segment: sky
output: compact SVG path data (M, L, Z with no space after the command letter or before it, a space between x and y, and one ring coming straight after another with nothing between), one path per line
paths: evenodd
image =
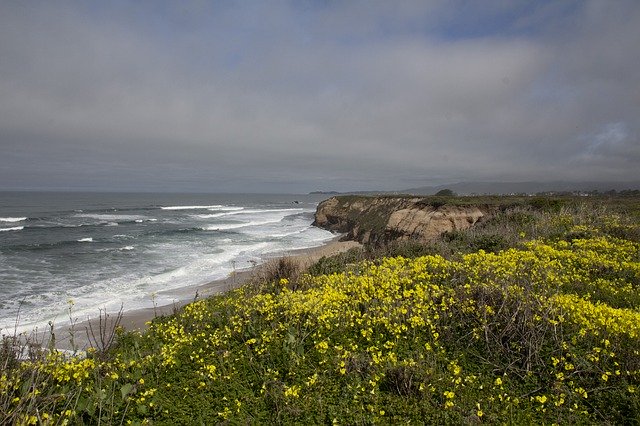
M0 190L60 190L301 193L311 191L395 190L465 181L640 181L640 2L636 0L522 1L493 0L389 1L385 0L209 1L6 1L0 1Z

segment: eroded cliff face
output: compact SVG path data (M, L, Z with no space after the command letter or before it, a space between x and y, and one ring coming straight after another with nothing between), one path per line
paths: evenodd
M363 243L379 244L395 240L406 240L411 239L425 242L433 240L444 232L467 229L475 224L492 216L493 212L487 206L462 206L452 205L422 197L391 197L337 196L321 202L316 210L314 225L332 231L346 234L343 240L354 240Z

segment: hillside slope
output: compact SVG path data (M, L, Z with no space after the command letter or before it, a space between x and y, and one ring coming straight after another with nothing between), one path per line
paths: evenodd
M387 255L357 262L348 259L332 271L285 274L288 262L278 262L280 268L230 292L191 303L170 316L156 318L145 332L117 333L117 343L107 350L99 345L83 357L29 347L28 362L15 337L3 336L0 364L0 424L359 424L639 424L640 410L640 200L610 200L606 207L598 199L552 211L559 206L551 199L523 201L521 209L513 208L516 198L487 201L496 214L477 228L452 233L441 240L436 252L414 257ZM384 232L394 212L412 208L410 196L404 201L385 200L371 204L390 214L377 222ZM460 245L493 235L502 237L501 248L460 250ZM480 206L487 200L448 198L449 207ZM371 210L350 209L355 225L374 218ZM335 215L324 218L338 228Z

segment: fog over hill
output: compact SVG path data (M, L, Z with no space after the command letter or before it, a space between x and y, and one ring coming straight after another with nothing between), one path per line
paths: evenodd
M640 190L640 181L612 182L567 182L563 181L543 182L459 182L441 185L433 185L402 189L394 191L351 191L347 192L325 191L319 191L313 192L330 195L339 194L400 194L433 195L442 189L449 189L459 195L483 195L534 194L542 192L587 192L596 191L600 192L632 190Z
M459 182L447 184L416 187L391 191L359 191L341 192L352 194L400 194L433 195L444 189L449 189L459 195L490 195L527 194L534 194L544 192L590 192L595 191L599 192L633 190L640 190L640 181L602 182L595 181L577 182L556 181L548 182L540 182L530 181L528 182ZM330 195L340 193L333 191L319 191L315 192Z
M484 194L500 194L523 193L530 194L540 192L550 192L597 191L604 192L612 190L620 191L627 190L640 189L640 181L618 182L571 182L556 181L552 182L460 182L446 185L432 186L428 186L406 189L398 192L422 195L430 195L434 194L440 190L447 188L461 195Z

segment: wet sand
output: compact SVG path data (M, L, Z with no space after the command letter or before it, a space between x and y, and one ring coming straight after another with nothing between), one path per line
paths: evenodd
M222 293L239 287L253 277L258 276L262 267L270 260L285 257L293 258L303 268L308 267L323 257L327 257L344 252L356 247L362 247L359 243L352 241L338 241L339 236L324 245L308 249L296 250L286 253L281 253L265 258L263 263L251 268L232 272L227 278L214 281L201 285L186 287L176 290L171 290L168 294L176 297L173 304L123 312L120 325L129 331L145 329L147 321L148 322L159 316L170 315L185 305L199 299ZM95 318L76 323L72 327L68 325L57 327L55 331L56 335L55 346L61 349L70 350L85 350L89 345L90 338L88 336L92 328L94 337L99 335L99 319ZM106 319L106 330L112 329L118 313L110 313ZM73 333L73 345L70 337Z

